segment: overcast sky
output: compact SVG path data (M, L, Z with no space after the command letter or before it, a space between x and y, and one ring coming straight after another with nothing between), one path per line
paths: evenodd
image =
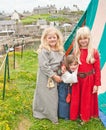
M6 13L11 12L13 12L15 10L19 12L23 12L25 9L25 11L29 10L27 11L32 11L34 7L43 6L43 7L48 5L55 4L55 5L58 9L61 8L61 10L64 6L66 7L70 7L70 9L73 8L73 9L76 7L73 7L74 4L78 6L80 8L78 9L84 10L86 9L90 1L91 0L0 0L0 12L5 11Z

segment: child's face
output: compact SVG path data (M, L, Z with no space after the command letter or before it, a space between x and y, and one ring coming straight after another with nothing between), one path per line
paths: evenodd
M78 63L72 62L74 63L69 64L69 70L74 71L78 68Z
M80 38L78 42L79 42L80 49L81 48L88 48L89 40L87 37L82 37L84 38Z
M52 48L56 46L57 42L58 39L56 34L52 33L49 33L46 38L47 42L50 46Z

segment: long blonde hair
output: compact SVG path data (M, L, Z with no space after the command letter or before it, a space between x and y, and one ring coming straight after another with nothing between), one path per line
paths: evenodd
M49 27L45 29L42 34L41 39L41 43L39 47L37 52L39 52L44 48L48 50L49 52L51 49L46 40L46 38L48 35L48 34L52 32L52 33L56 35L58 40L57 39L56 49L57 51L62 52L63 52L64 48L63 50L63 38L62 34L57 28L53 27Z
M86 60L87 63L91 63L91 64L95 62L94 53L94 49L92 47L92 40L91 33L90 29L86 26L82 26L84 27L81 27L77 30L75 40L75 42L74 51L75 49L74 53L77 57L79 61L79 63L81 63L80 58L80 48L79 41L81 38L85 38L85 37L89 39L88 50L88 54Z

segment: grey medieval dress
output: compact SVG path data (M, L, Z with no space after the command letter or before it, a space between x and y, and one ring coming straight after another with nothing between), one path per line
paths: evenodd
M57 122L58 120L58 95L57 84L54 80L55 87L51 88L48 88L47 85L48 78L53 76L55 74L55 70L57 70L59 65L63 58L63 54L62 54L57 51L47 51L46 49L42 49L38 56L39 67L37 77L37 81L36 88L34 96L33 105L33 116L36 118L42 119L45 118L51 120L53 122Z

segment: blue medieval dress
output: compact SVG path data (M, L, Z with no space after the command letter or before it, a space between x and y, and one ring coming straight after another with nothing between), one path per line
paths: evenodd
M59 99L58 104L58 114L59 118L68 119L69 119L69 113L70 103L68 103L66 102L66 98L69 92L70 94L71 92L71 88L70 84L62 82L58 84L58 101Z

